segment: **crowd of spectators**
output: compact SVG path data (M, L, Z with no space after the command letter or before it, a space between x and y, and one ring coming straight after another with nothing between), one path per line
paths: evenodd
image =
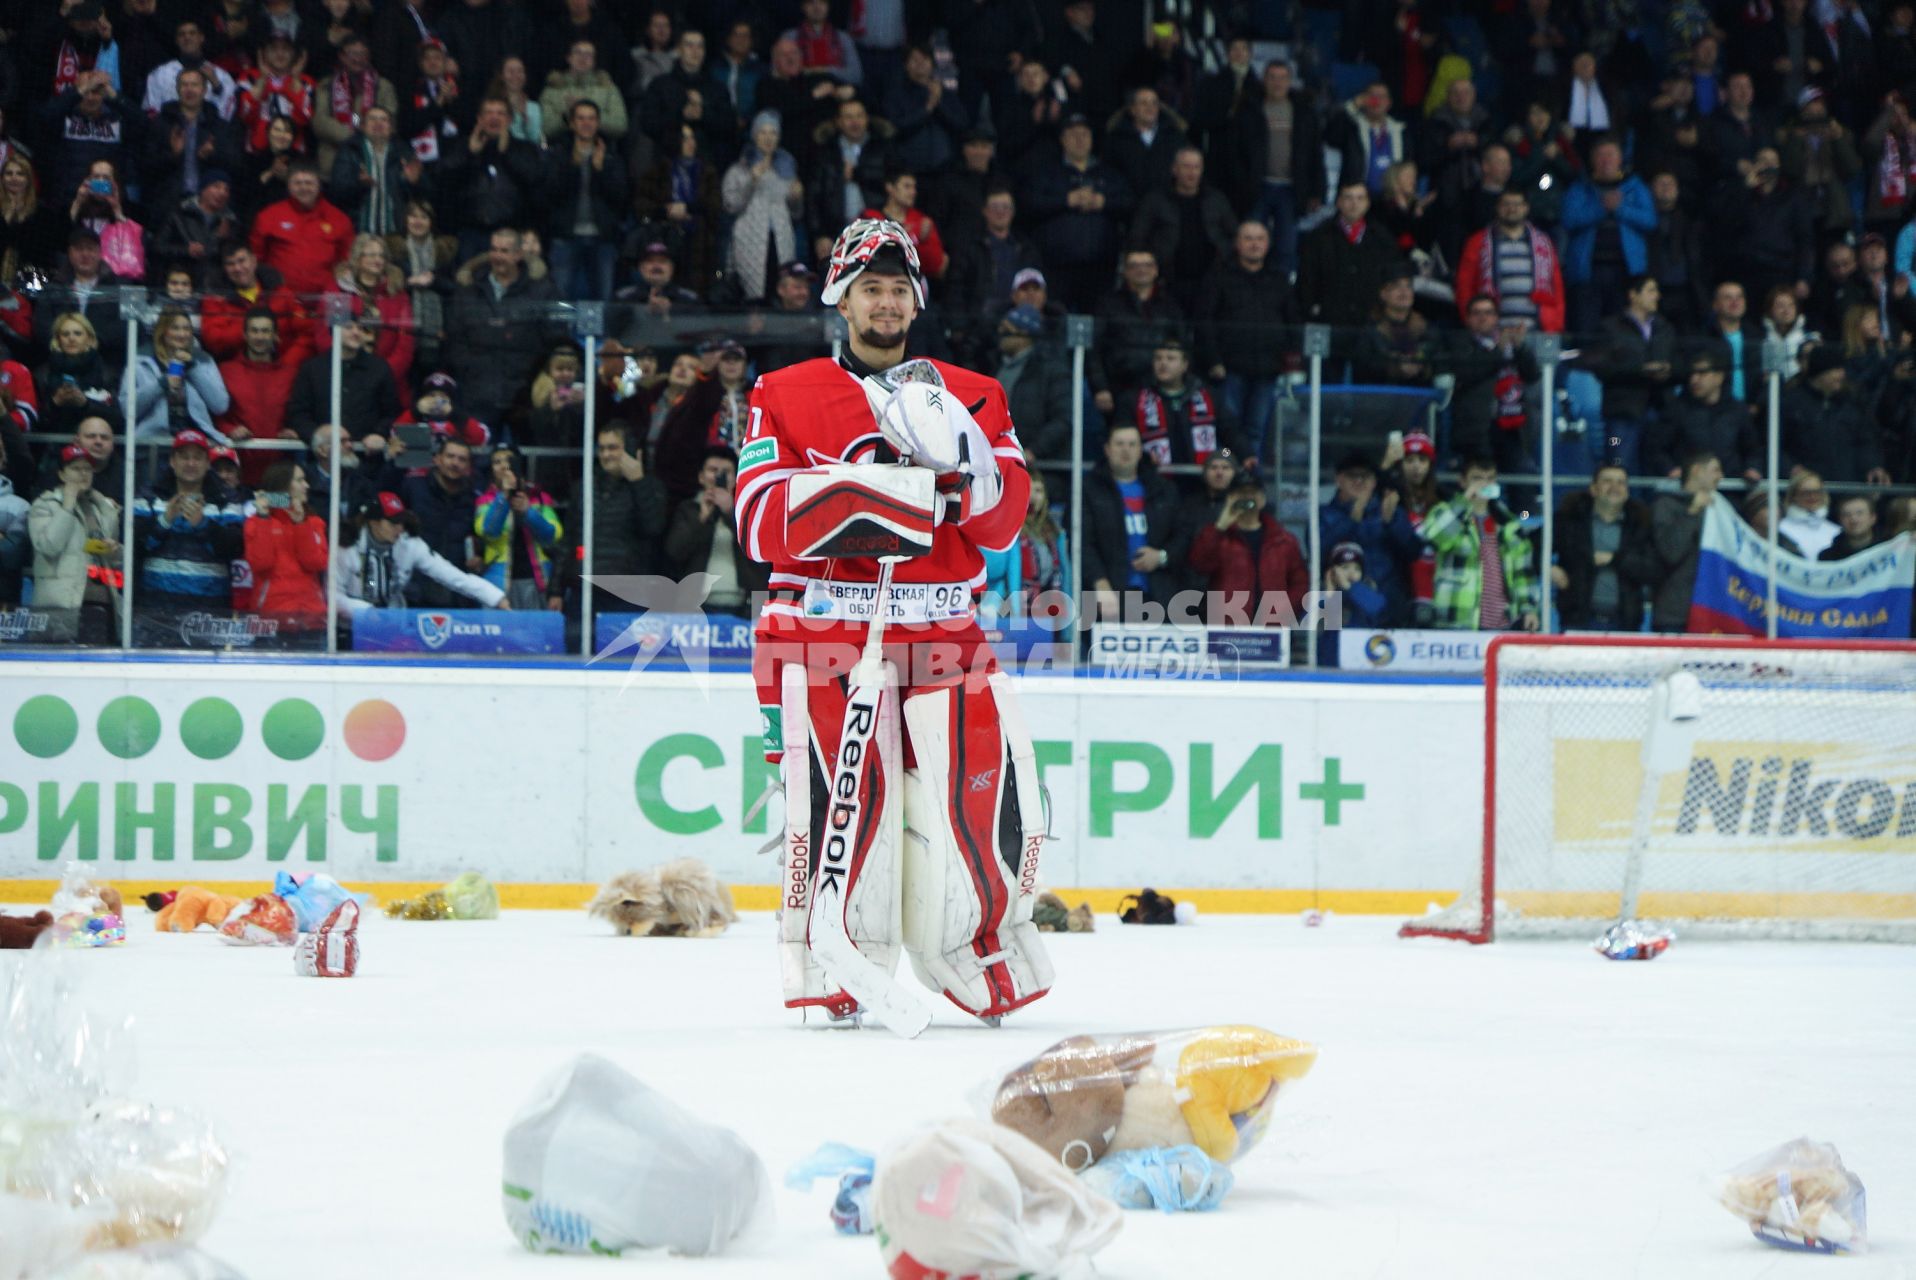
M861 214L894 218L915 238L932 290L910 348L996 373L1035 463L1054 467L1070 454L1074 395L1087 405L1083 587L1100 601L1201 587L1255 601L1336 586L1359 621L1493 629L1543 626L1538 588L1547 573L1565 626L1682 628L1700 512L1721 481L1790 486L1783 535L1806 555L1855 552L1909 523L1909 503L1878 491L1916 478L1916 226L1906 211L1916 170L1916 4L1903 0L1345 0L1202 7L1182 26L1143 0L756 0L695 5L556 0L18 0L0 4L0 598L53 615L45 637L111 641L126 573L166 639L180 618L257 613L284 637L317 636L332 565L351 613L382 604L578 610L585 486L592 486L595 574L713 573L716 606L742 610L764 574L738 551L728 493L753 377L827 350L816 282L837 230ZM1302 324L1332 325L1331 379L1442 395L1438 425L1337 460L1335 493L1318 511L1324 580L1271 506L1280 377L1299 368ZM1532 471L1561 410L1541 402L1537 334L1561 338L1560 386L1581 397L1583 486L1561 503L1556 564L1540 565L1530 507L1549 498L1497 478ZM1057 471L992 579L1013 607L1069 584ZM1781 469L1770 478L1763 429L1766 349L1783 367ZM573 307L606 303L607 337L586 369ZM1080 388L1063 338L1067 313L1096 319ZM328 528L334 459L344 466L339 528ZM588 401L599 427L591 458L579 458Z

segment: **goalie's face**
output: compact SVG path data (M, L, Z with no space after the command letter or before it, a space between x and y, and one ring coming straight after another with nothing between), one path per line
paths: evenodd
M837 304L851 332L861 345L879 349L893 349L903 345L908 329L917 312L916 296L910 279L902 274L878 274L866 269L855 279Z

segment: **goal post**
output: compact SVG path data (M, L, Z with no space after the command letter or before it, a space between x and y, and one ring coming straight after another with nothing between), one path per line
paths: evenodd
M1405 924L1399 934L1483 942L1516 937L1593 937L1621 917L1638 916L1673 925L1686 937L1813 938L1916 942L1916 643L1881 641L1777 641L1645 635L1506 636L1493 639L1486 656L1482 845L1454 905Z

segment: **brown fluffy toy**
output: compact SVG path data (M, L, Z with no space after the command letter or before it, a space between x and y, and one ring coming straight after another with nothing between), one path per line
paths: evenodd
M156 917L156 926L160 931L191 932L203 923L218 928L244 899L214 893L198 886L189 885L179 890L174 901L161 909Z
M16 916L0 914L0 949L30 949L43 931L52 927L53 917L51 912L43 910L31 916Z
M737 918L729 890L719 882L709 867L695 859L685 857L654 868L622 873L608 881L586 908L590 916L608 921L621 936L675 936L709 938L722 934Z
M1082 1035L1062 1041L1010 1072L1000 1085L992 1107L993 1120L1029 1138L1073 1170L1086 1169L1104 1155L1121 1124L1127 1083L1155 1054L1155 1044L1147 1038L1129 1038L1111 1045Z
M1081 903L1078 907L1068 908L1062 898L1054 892L1047 890L1040 893L1033 912L1033 922L1041 932L1092 932L1095 927L1093 914L1088 903Z

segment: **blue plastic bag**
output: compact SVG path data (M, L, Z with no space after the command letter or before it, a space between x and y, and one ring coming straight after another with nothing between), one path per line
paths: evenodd
M808 1191L815 1179L837 1177L840 1185L831 1210L832 1223L840 1235L866 1235L874 1232L870 1203L870 1189L876 1160L870 1153L838 1143L827 1143L786 1171L785 1182L789 1189Z
M302 932L314 932L344 901L357 900L363 908L371 906L370 895L350 893L331 876L322 873L296 875L282 870L277 874L274 892L292 908L298 929Z
M1198 1147L1190 1144L1168 1148L1133 1149L1111 1152L1080 1175L1089 1187L1126 1208L1156 1208L1164 1213L1215 1210L1235 1183L1231 1167L1214 1160Z

